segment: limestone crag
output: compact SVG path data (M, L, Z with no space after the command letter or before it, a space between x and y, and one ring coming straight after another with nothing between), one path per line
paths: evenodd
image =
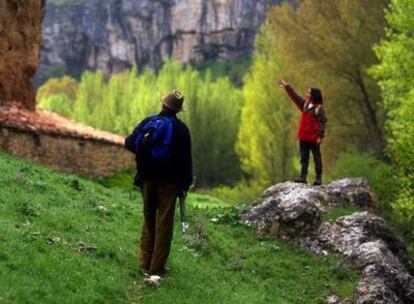
M36 71L39 61L40 56L41 28L45 4L46 0L33 0L29 1L11 0L2 0L0 3L0 100L0 106L15 101L20 101L22 106L33 111L35 107L35 96L32 87L32 78Z
M362 277L351 299L342 300L333 294L328 297L326 303L350 303L367 304L414 303L414 268L404 246L397 238L384 219L372 213L378 206L375 196L365 179L359 178L338 180L322 187L313 187L301 184L287 183L275 185L264 192L262 203L254 206L242 216L243 222L256 228L259 233L275 234L283 238L292 240L313 253L319 255L325 255L335 253L341 253L345 258L345 263L362 271ZM337 207L342 204L351 204L370 211L356 212L350 215L340 217L334 221L322 221L322 214L331 208Z
M356 295L359 303L414 303L414 279L412 275L414 271L412 262L408 257L405 248L387 225L384 219L368 212L358 212L351 215L340 217L334 222L325 222L315 233L300 241L301 245L316 254L324 254L340 252L347 258L347 263L362 270L362 279L357 286Z
M83 0L55 6L51 1L47 6L43 29L43 48L40 71L38 77L59 69L71 74L78 74L85 69L99 69L108 74L120 71L133 65L149 65L154 68L158 68L164 59L171 56L185 63L192 61L201 61L209 59L234 59L251 53L255 34L265 18L269 6L283 0L173 0L169 1L139 0Z

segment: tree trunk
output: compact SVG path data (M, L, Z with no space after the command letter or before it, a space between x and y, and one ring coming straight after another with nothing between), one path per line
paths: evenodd
M23 107L30 110L35 110L35 94L32 85L32 79L38 67L40 57L42 21L43 19L46 0L0 0L0 106L13 102L18 102Z

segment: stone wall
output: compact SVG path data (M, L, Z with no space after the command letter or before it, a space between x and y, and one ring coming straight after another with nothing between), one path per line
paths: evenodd
M24 131L0 126L0 149L13 155L34 161L40 163L57 170L79 174L94 176L108 176L117 171L134 167L134 156L121 145L92 139L85 139L61 135L48 134Z

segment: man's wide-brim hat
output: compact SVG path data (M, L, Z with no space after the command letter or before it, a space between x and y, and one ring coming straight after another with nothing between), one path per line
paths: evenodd
M183 94L176 90L173 91L173 92L166 95L162 97L162 104L169 109L173 110L174 111L179 112L183 110L184 96Z

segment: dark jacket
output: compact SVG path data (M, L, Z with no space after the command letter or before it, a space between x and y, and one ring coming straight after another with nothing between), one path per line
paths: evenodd
M137 173L134 184L141 187L143 180L146 179L156 178L166 179L177 184L180 191L188 191L189 188L193 181L193 179L191 145L191 137L188 127L172 113L163 110L159 115L170 116L174 117L172 152L172 158L168 168L163 168L163 170L157 170L140 161L136 155ZM150 118L150 116L143 120L125 140L125 147L134 154L135 152L135 143L138 133Z
M298 139L303 141L310 142L316 142L318 137L322 139L325 135L325 128L327 120L324 109L322 104L314 104L310 102L305 101L301 96L296 93L292 87L288 85L285 89L288 95L302 113L299 125L298 132Z

